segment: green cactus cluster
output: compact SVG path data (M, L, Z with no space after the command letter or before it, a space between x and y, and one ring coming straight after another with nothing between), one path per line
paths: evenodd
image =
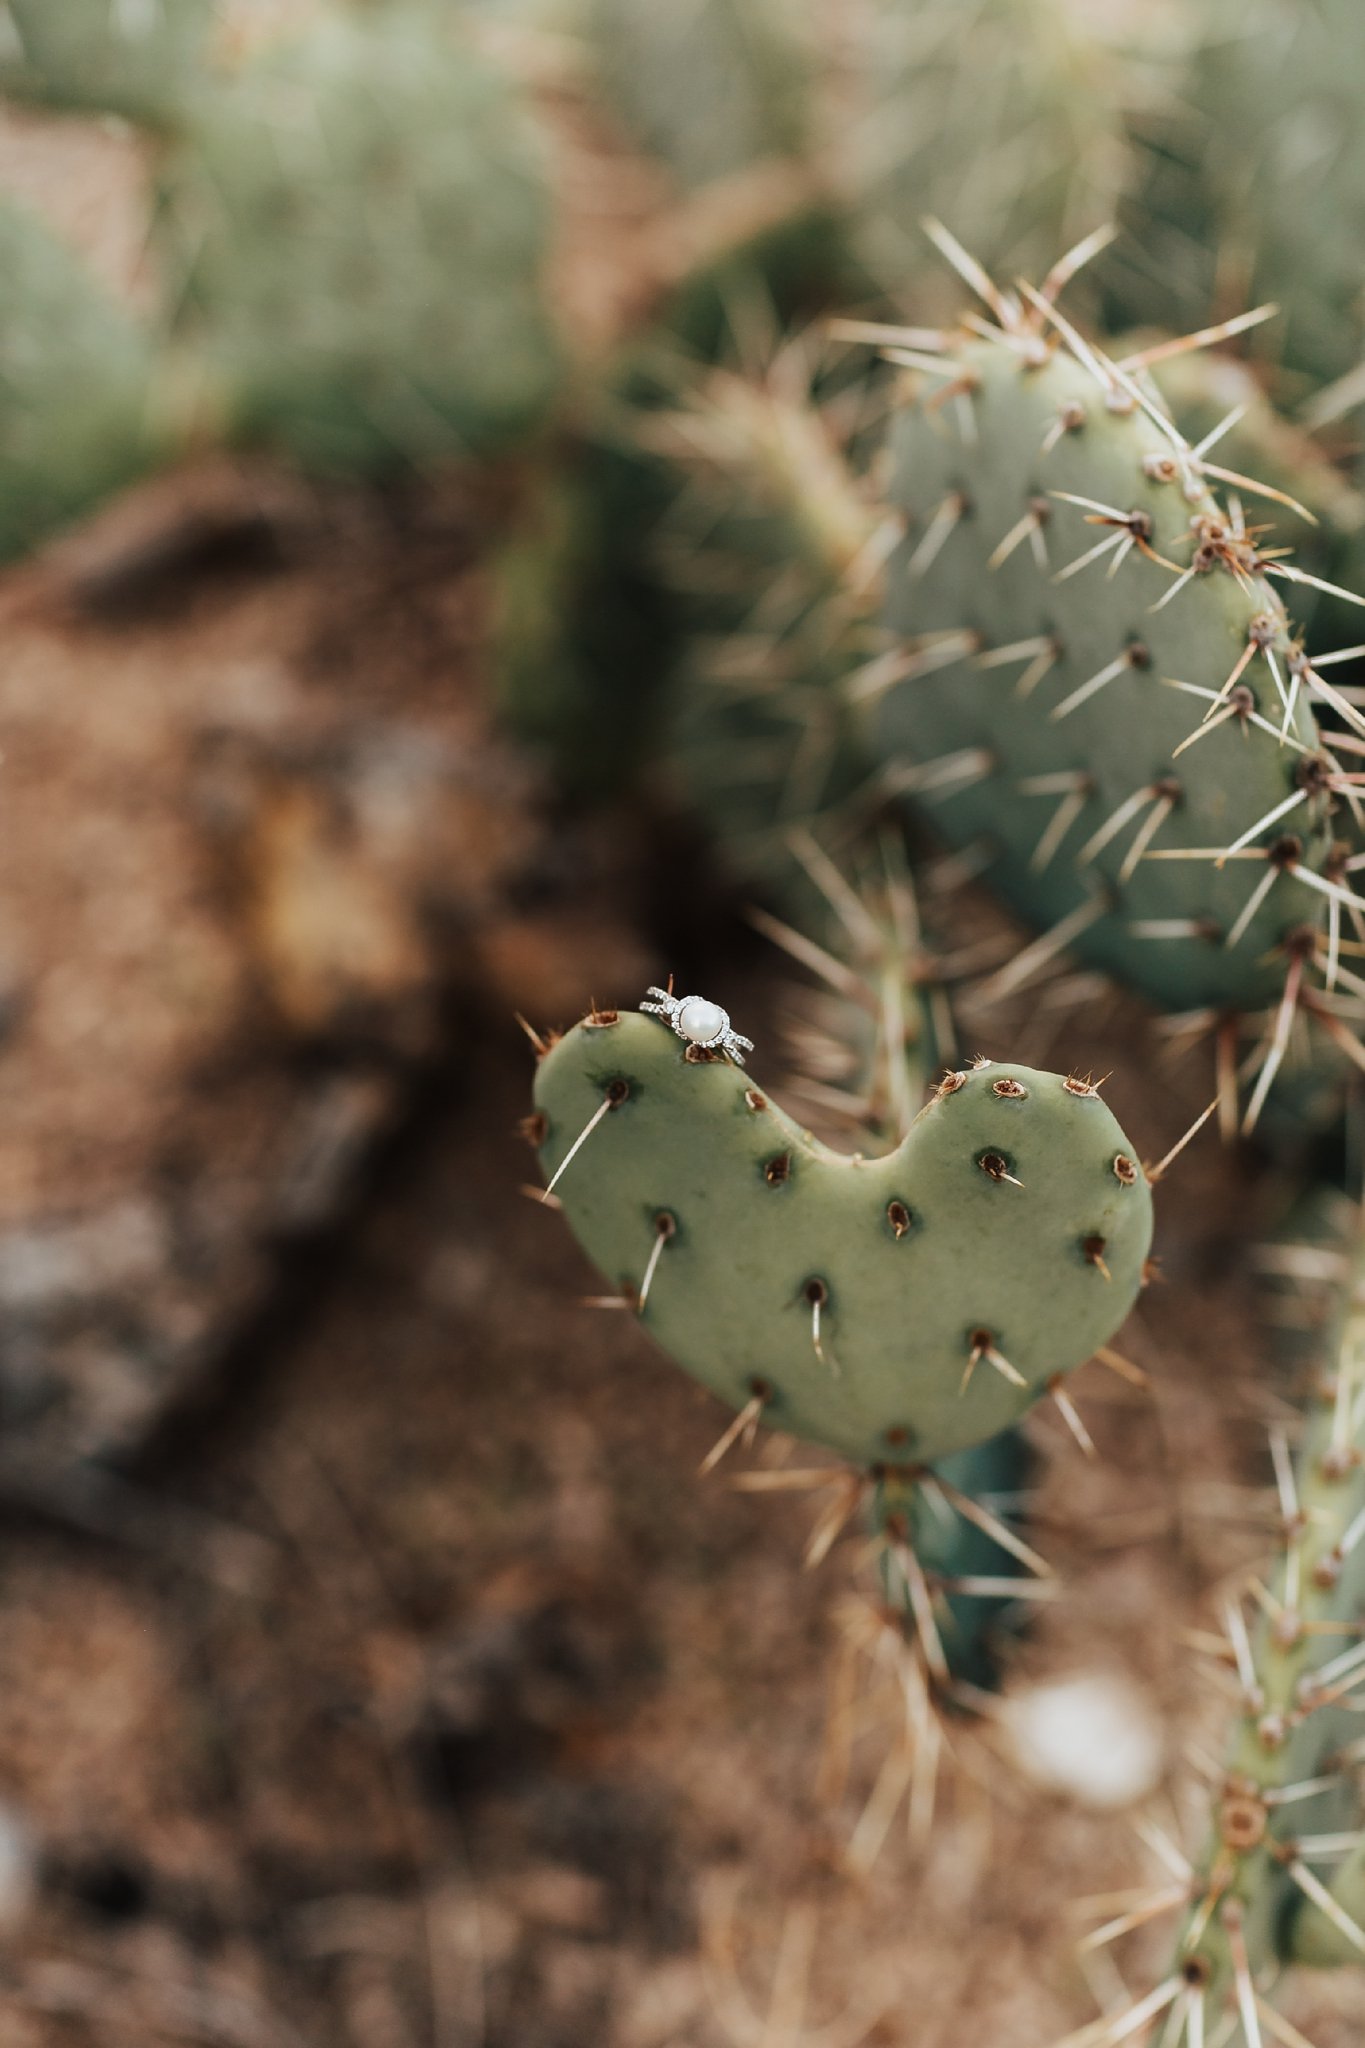
M662 160L684 189L695 190L767 160L801 159L810 149L814 98L814 54L798 8L783 7L778 0L694 0L672 7L642 0L591 0L583 26L604 102L643 149Z
M75 255L35 215L0 202L0 271L6 283L0 303L0 561L22 554L152 467L165 453L157 425L152 352L133 320L104 292Z
M683 655L667 742L670 771L683 799L697 811L734 873L781 878L791 872L790 831L856 808L870 769L841 685L881 653L879 530L885 516L851 467L849 443L857 436L861 395L857 390L820 399L810 347L794 341L757 377L717 365L686 384L674 404L646 415L641 431L676 479L675 496L656 529L655 560L682 613Z
M549 225L544 166L528 118L503 76L453 39L434 35L426 6L397 6L373 16L326 16L302 35L264 48L202 101L159 157L153 217L154 246L168 293L170 345L189 354L231 438L278 448L309 469L361 472L428 465L508 444L544 414L560 365L540 295Z
M140 316L114 305L41 227L7 214L0 501L15 508L0 532L0 550L16 555L144 469L216 443L267 449L313 472L385 477L503 451L538 428L561 390L566 363L544 289L552 218L546 152L520 86L475 47L465 26L414 0L375 9L337 5L231 63L209 33L214 10L193 0L85 0L58 9L12 0L0 88L72 111L119 112L148 130L148 245L156 298Z
M1166 108L1144 127L1127 216L1148 244L1146 315L1199 322L1216 317L1229 298L1275 300L1283 309L1282 326L1256 353L1297 393L1355 369L1365 348L1365 150L1358 117L1360 67L1365 54L1360 16L1348 0L1252 0L1250 5L1225 2L1208 9L1207 33L1192 40L1179 89Z
M1358 1964L1365 1952L1358 1706L1365 1663L1359 1632L1365 1602L1365 1478L1361 1454L1361 1375L1365 1368L1360 1211L1342 1197L1318 1196L1296 1240L1274 1248L1279 1292L1316 1297L1313 1340L1302 1371L1303 1417L1295 1442L1280 1424L1270 1435L1275 1484L1274 1563L1227 1599L1218 1616L1220 1680L1236 1694L1233 1724L1214 1787L1212 1826L1179 1882L1159 1888L1137 1908L1135 1920L1174 1914L1179 1919L1172 1966L1158 1987L1074 2037L1077 2048L1141 2014L1152 2020L1169 2009L1181 2040L1236 2039L1244 2043L1293 2039L1268 1997L1272 1976L1288 1966ZM1113 1939L1130 1923L1123 1917L1102 1933Z
M205 80L218 0L32 0L6 0L0 11L0 90L66 112L111 113L156 126L177 119Z
M889 572L888 622L907 656L903 678L867 696L878 756L930 783L936 825L957 844L987 834L998 848L997 886L1033 925L1074 920L1074 949L1169 1008L1257 1008L1274 994L1277 956L1319 909L1303 874L1319 874L1332 858L1332 780L1341 773L1317 726L1291 617L1246 531L1215 494L1203 462L1136 381L1083 344L1054 349L1043 309L1029 309L988 335L955 336L897 413L891 497L907 528ZM919 652L938 686L924 687L914 665ZM1276 883L1256 899L1267 865L1278 865ZM1185 862L1162 858L1176 846L1203 853ZM936 780L931 763L958 764Z

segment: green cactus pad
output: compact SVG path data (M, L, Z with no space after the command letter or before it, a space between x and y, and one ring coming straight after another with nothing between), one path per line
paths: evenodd
M218 7L215 0L69 0L0 0L0 89L65 110L115 113L157 125L182 110L200 82L204 48Z
M1352 372L1365 346L1365 134L1360 119L1362 43L1356 0L1208 0L1188 16L1199 25L1178 90L1137 132L1141 143L1127 213L1142 244L1140 267L1117 281L1120 305L1139 318L1178 326L1203 324L1226 308L1230 283L1245 303L1275 301L1284 317L1251 342L1251 353L1284 380L1291 395Z
M1134 73L1066 0L872 0L851 58L858 119L847 126L848 176L855 200L855 232L872 272L896 300L920 258L919 221L926 212L938 212L985 261L1032 268L1108 216L1125 173L1124 112Z
M605 98L637 141L668 164L684 187L697 188L767 158L800 156L806 144L811 121L812 57L798 30L799 11L778 0L694 0L680 7L672 0L591 0L586 23Z
M676 406L644 415L640 437L669 463L679 488L659 531L656 560L677 598L689 636L666 735L673 779L736 875L784 884L791 875L790 832L837 808L864 785L871 770L838 683L879 653L880 578L864 566L875 549L880 510L852 472L848 404L818 403L817 360L807 337L779 349L762 378L712 367L680 391Z
M0 275L5 279L0 311L0 561L22 554L135 478L156 458L147 422L151 354L141 333L67 249L36 217L0 204Z
M922 373L894 428L894 499L907 519L907 536L889 572L889 623L908 651L907 674L867 702L878 754L955 845L983 839L998 850L991 880L1033 925L1064 929L1074 951L1168 1008L1257 1008L1275 999L1285 979L1285 949L1322 917L1324 897L1305 879L1332 859L1328 779L1336 774L1307 703L1312 690L1285 607L1251 540L1212 494L1204 467L1151 399L1076 337L1061 350L1037 317L998 297L1003 327L948 337L941 374ZM1236 712L1199 728L1229 702Z
M772 1424L832 1447L860 1464L931 1461L991 1437L1023 1415L1055 1376L1084 1363L1120 1326L1139 1290L1152 1227L1150 1190L1125 1134L1094 1091L1050 1073L988 1064L949 1078L898 1149L881 1159L843 1158L809 1137L734 1065L696 1058L664 1022L636 1013L607 1013L579 1024L540 1061L535 1092L544 1169L553 1176L595 1116L597 1121L556 1185L568 1220L585 1251L613 1285L638 1294L657 1248L641 1320L676 1362L738 1409L763 1392Z
M540 152L514 90L423 6L417 3L353 18L325 16L303 36L264 51L210 99L162 158L155 236L175 311L174 334L199 360L236 437L274 444L311 469L373 471L418 466L497 448L540 418L555 388L559 363L540 292L550 210Z

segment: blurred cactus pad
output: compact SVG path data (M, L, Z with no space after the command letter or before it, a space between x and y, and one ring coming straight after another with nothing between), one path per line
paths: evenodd
M153 352L133 321L102 289L73 252L36 217L0 201L0 273L5 280L0 305L0 561L18 556L142 473L163 451L148 425Z
M5 0L0 7L0 89L61 110L119 114L155 125L177 118L202 82L209 38L217 9L214 0Z
M220 414L230 437L277 446L310 470L383 470L490 451L537 422L556 388L560 365L542 289L551 211L539 140L515 88L428 7L414 2L372 12L328 13L301 34L265 46L193 104L159 159L153 224L154 252L165 276L170 337L194 363L209 424Z

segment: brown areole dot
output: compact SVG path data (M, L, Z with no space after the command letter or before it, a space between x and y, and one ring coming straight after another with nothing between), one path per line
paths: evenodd
M1120 1153L1115 1156L1112 1169L1116 1178L1124 1185L1134 1185L1138 1178L1138 1168L1135 1162L1126 1155Z
M765 1110L768 1106L766 1098L757 1090L751 1088L746 1090L744 1099L749 1110L756 1113Z
M1002 1077L991 1084L993 1094L1003 1099L1017 1100L1026 1099L1028 1095L1028 1088L1012 1077Z
M887 1206L886 1215L894 1234L898 1239L904 1236L911 1227L912 1219L910 1211L904 1203L894 1198Z
M772 1157L763 1164L763 1176L769 1186L778 1186L784 1184L789 1178L791 1170L791 1154L782 1153Z

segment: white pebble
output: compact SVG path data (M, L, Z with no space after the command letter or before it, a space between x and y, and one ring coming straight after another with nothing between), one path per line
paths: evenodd
M1001 1720L1018 1768L1035 1783L1070 1796L1082 1805L1104 1811L1133 1804L1155 1789L1163 1769L1163 1743L1160 1722L1148 1697L1131 1681L1115 1673L1093 1672L1040 1684L1011 1695L1002 1702Z

